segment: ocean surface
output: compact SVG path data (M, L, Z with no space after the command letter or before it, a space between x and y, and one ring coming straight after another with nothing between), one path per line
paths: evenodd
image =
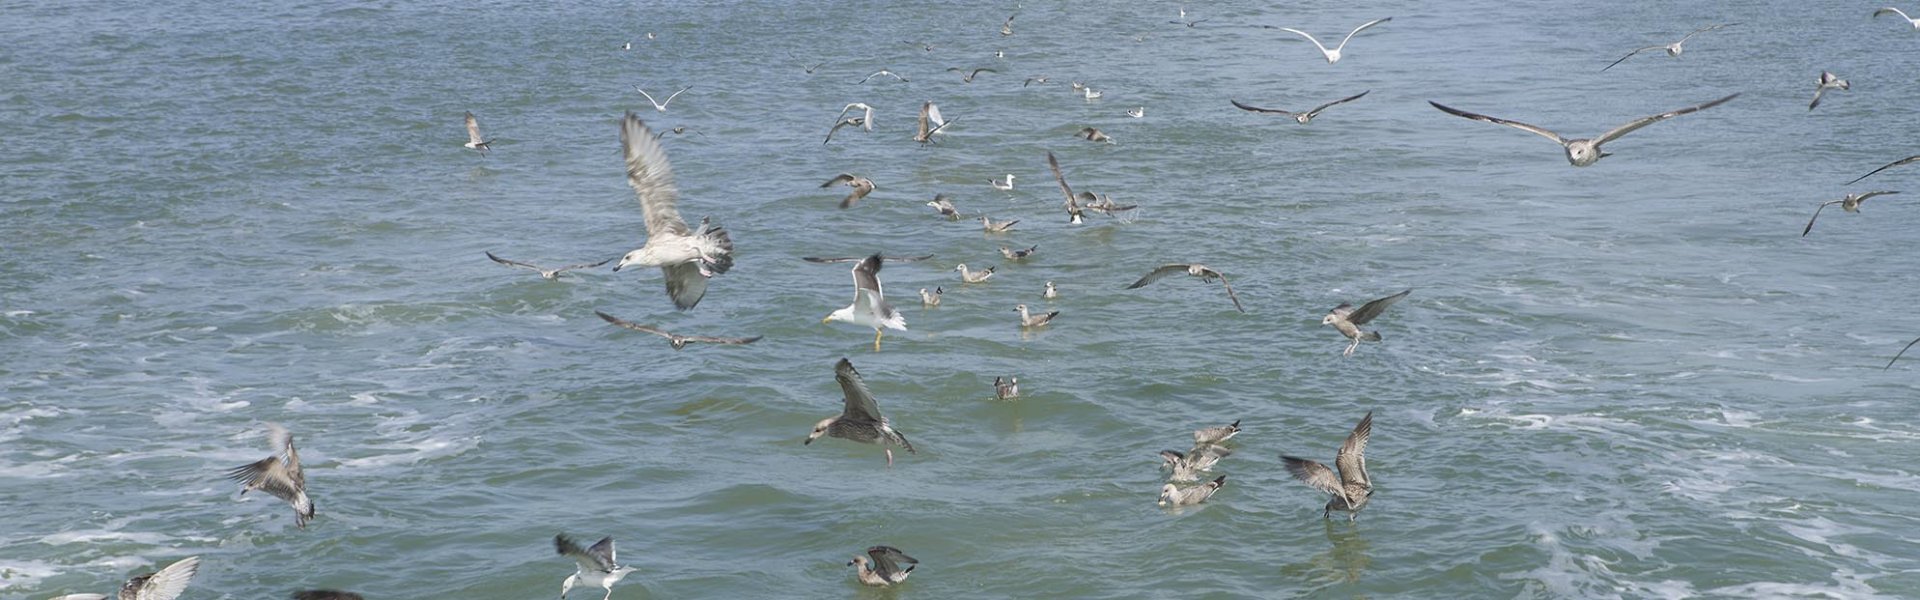
M874 2L552 3L510 6L432 1L273 4L8 2L0 12L0 512L0 598L99 592L190 554L205 560L183 599L255 599L326 586L383 598L551 598L574 565L553 552L553 535L618 539L621 561L637 567L614 598L1855 598L1920 596L1920 355L1881 369L1919 330L1920 210L1909 193L1825 213L1810 237L1799 234L1817 204L1852 191L1918 189L1920 166L1842 183L1916 150L1915 32L1866 4L1685 2L1192 4L1184 27L1170 1L970 5ZM614 258L644 241L641 211L624 179L615 120L630 110L664 130L687 218L709 216L732 231L738 260L693 311L675 312L654 269L588 270L553 281L487 261L482 252L550 265ZM1367 459L1378 490L1356 523L1321 519L1324 496L1285 474L1281 453L1329 462L1349 428L1368 410L1376 417ZM874 352L866 328L819 321L851 298L847 268L798 258L879 252L935 256L882 271L909 325ZM887 469L879 447L802 438L842 404L832 365L849 357L917 450ZM1225 489L1202 507L1157 508L1159 449L1186 449L1192 429L1238 421ZM267 422L293 430L319 516L301 531L284 502L238 491L222 471L265 457ZM1653 125L1606 145L1613 157L1576 169L1546 139L1437 112L1429 100L1587 137L1640 117L1739 93L1729 104ZM1072 185L1141 205L1133 218L1068 225L1044 157L1056 152ZM1413 294L1370 325L1385 337L1343 358L1344 338L1318 321L1331 307L1411 289ZM896 545L922 562L904 587L866 590L844 563L874 544ZM593 310L690 334L766 336L751 346L671 348L661 339L608 326ZM1123 289L1156 265L1200 261L1228 274L1248 312L1236 313L1219 288L1184 277ZM1300 38L1259 25L1303 28L1332 43L1357 24L1384 16L1331 66ZM940 218L922 203L945 193L967 214L1022 221L1008 236ZM879 190L848 211L820 183L842 171L871 176ZM1296 110L1370 90L1307 124L1234 109L1228 100ZM1695 36L1678 59L1653 50L1600 72L1627 51L1728 21L1740 25ZM820 140L848 102L874 105L876 128ZM956 122L929 148L910 141L924 99ZM467 110L496 141L487 157L461 147ZM1013 308L1061 310L1054 326L1022 333ZM1853 82L1807 110L1822 69ZM953 266L1000 266L990 283L961 286ZM1024 398L994 401L993 377L1019 376ZM662 114L639 96L691 87ZM1037 257L1008 265L996 248L1038 244ZM940 286L945 304L923 310L912 292ZM1111 146L1073 138L1088 125L1114 136ZM967 85L949 67L992 67ZM1075 80L1105 94L1090 102L1067 89ZM910 79L857 81L884 67ZM1011 193L985 185L1013 173Z

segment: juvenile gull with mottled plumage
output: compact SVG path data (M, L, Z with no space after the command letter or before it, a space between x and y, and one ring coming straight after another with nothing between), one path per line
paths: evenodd
M889 422L880 412L875 398L849 360L842 358L836 365L835 374L844 396L843 412L837 416L821 420L815 425L803 444L808 444L823 436L841 438L860 443L881 445L885 451L888 465L893 465L893 454L889 446L900 446L910 453L916 452L913 446L902 433L892 428Z

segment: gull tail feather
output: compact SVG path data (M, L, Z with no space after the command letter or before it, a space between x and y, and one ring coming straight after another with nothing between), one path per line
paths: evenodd
M708 270L715 274L722 274L727 272L733 264L732 250L733 246L729 235L724 228L714 225L704 225L698 235L704 247L702 260Z
M1382 340L1382 337L1378 331L1370 331L1363 334L1360 339L1366 341L1372 341L1376 342Z

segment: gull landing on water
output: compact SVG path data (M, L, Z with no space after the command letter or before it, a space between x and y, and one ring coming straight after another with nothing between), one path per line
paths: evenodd
M856 264L851 273L856 287L856 296L850 305L835 311L821 320L823 324L835 321L840 321L872 327L875 331L874 350L879 352L884 329L907 330L904 318L896 309L885 300L882 285L877 275L883 264L881 255L874 254Z
M1813 110L1821 101L1824 94L1828 89L1850 90L1850 85L1848 81L1840 78L1828 71L1823 71L1818 79L1816 93L1809 106L1809 111Z
M1431 105L1444 112L1469 119L1508 126L1548 138L1562 145L1569 163L1577 167L1588 166L1611 154L1600 150L1601 145L1656 122L1714 107L1740 96L1736 93L1731 95L1702 104L1642 118L1617 127L1591 139L1567 139L1552 131L1533 125L1463 111L1430 101Z
M959 220L960 214L947 196L943 194L936 194L933 200L926 203L940 214L947 217L950 220Z
M1344 303L1336 307L1323 318L1322 325L1332 325L1342 334L1350 339L1352 343L1343 351L1343 356L1350 356L1357 348L1361 341L1381 341L1382 337L1377 331L1363 332L1358 328L1381 315L1387 308L1410 294L1411 288L1398 294L1369 301L1356 310L1350 304Z
M305 491L304 473L290 431L278 424L268 423L270 445L276 453L256 462L229 470L228 478L242 484L241 495L254 490L260 490L288 502L295 512L297 526L304 529L315 513L315 506Z
M919 561L890 546L879 545L868 548L865 556L855 556L847 565L856 567L856 578L860 583L870 586L887 586L904 582L917 565ZM900 562L909 563L905 570L898 567Z
M1060 314L1060 311L1052 311L1043 315L1031 315L1026 304L1020 304L1015 307L1015 311L1020 314L1021 324L1021 328L1030 328L1043 327L1049 325L1053 319Z
M843 411L841 415L821 420L813 428L803 444L807 445L823 436L840 438L860 443L881 445L886 454L888 467L894 463L890 446L900 446L910 453L916 453L915 449L903 434L893 429L877 407L877 401L848 359L843 358L835 365L836 380L842 389L844 397Z
M463 147L475 150L485 157L490 148L491 140L486 140L482 138L476 118L471 112L466 112L464 118L465 127L470 140Z
M564 272L572 270L595 268L613 261L613 258L594 263L568 265L554 269L548 269L535 265L501 258L494 255L489 252L485 252L486 256L494 262L508 266L529 269L539 272L544 279L557 280Z
M1338 474L1323 464L1310 460L1282 455L1285 469L1296 479L1331 496L1323 510L1323 518L1329 518L1334 509L1348 512L1350 521L1354 520L1359 512L1368 502L1373 492L1364 457L1364 451L1371 433L1372 415L1370 410L1353 429L1337 453L1336 464Z
M196 574L200 559L196 556L191 556L175 562L156 572L136 576L125 582L115 597L118 600L174 600L183 594L185 587ZM53 600L106 600L109 596L98 594L70 594L49 599Z
M1271 29L1277 29L1293 33L1305 38L1316 46L1329 64L1337 63L1342 57L1342 51L1347 43L1358 33L1373 26L1390 21L1392 17L1388 17L1368 22L1354 29L1333 49L1329 50L1310 34L1296 29L1267 26L1262 26Z
M849 208L875 190L875 184L868 178L847 173L842 173L820 185L822 189L838 185L844 185L853 189L840 203L838 208L845 209Z
M617 565L613 538L607 536L585 550L563 533L555 537L556 550L559 555L570 557L577 562L577 570L564 581L560 597L564 600L568 592L579 582L604 588L608 591L602 600L610 599L612 586L637 569L632 567Z
M1126 288L1136 289L1147 285L1166 277L1179 273L1183 273L1199 279L1205 283L1211 283L1215 279L1219 279L1223 285L1231 301L1239 312L1245 312L1238 300L1230 284L1223 274L1202 264L1194 263L1190 264L1170 264L1162 266L1147 274Z
M1896 191L1874 191L1857 194L1849 194L1842 199L1829 201L1821 203L1803 230L1803 238L1809 234L1818 216L1827 206L1839 204L1845 212L1854 213L1859 212L1860 204L1869 198L1881 195L1888 195L1901 193Z
M658 112L666 112L668 104L672 102L674 98L683 93L691 88L691 86L687 86L673 93L664 101L658 101L643 89L636 87L636 91L645 96Z
M1290 117L1300 124L1307 124L1322 111L1330 107L1356 100L1371 92L1368 90L1356 95L1337 100L1320 105L1304 112L1296 113L1284 110L1263 108L1246 105L1230 98L1230 103L1242 110L1252 112L1281 114Z
M686 336L675 334L649 326L639 324L623 320L603 312L595 311L596 315L611 324L627 329L656 335L667 339L674 350L680 350L690 343L698 342L702 343L732 345L740 345L749 344L759 340L763 336L755 336L744 338L730 338L699 336Z
M1876 18L1885 14L1893 14L1908 22L1912 29L1916 31L1920 31L1920 19L1915 19L1910 17L1905 13L1898 9L1893 7L1883 7L1872 13L1872 18Z
M1070 224L1082 224L1084 220L1084 213L1078 203L1078 197L1074 194L1064 178L1063 172L1054 154L1049 151L1047 155L1049 165L1065 198L1064 207L1068 214Z
M657 139L634 113L628 112L622 123L621 136L628 183L634 190L643 209L648 237L643 246L626 254L614 268L616 272L630 265L659 267L663 273L668 294L678 310L692 309L705 295L708 278L728 271L732 265L732 244L726 230L702 220L699 230L690 229L677 212L678 192L665 151Z
M1641 52L1651 50L1663 50L1671 57L1679 57L1683 52L1683 44L1696 34L1712 31L1736 25L1738 23L1728 23L1705 26L1695 30L1683 36L1680 40L1670 44L1643 47L1635 49L1602 69L1603 72Z

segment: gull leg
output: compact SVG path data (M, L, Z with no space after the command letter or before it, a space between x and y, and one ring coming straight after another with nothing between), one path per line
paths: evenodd
M1359 344L1359 339L1355 338L1345 350L1343 353L1343 356L1351 356L1356 349Z
M881 339L883 334L883 330L876 329L876 335L874 341L874 351L879 353L881 346Z
M611 588L610 585L607 589L607 593L606 594L603 598L603 600L610 600L611 594Z
M886 448L888 449L884 449L887 459L887 464L889 468L893 465L893 455L890 448Z

